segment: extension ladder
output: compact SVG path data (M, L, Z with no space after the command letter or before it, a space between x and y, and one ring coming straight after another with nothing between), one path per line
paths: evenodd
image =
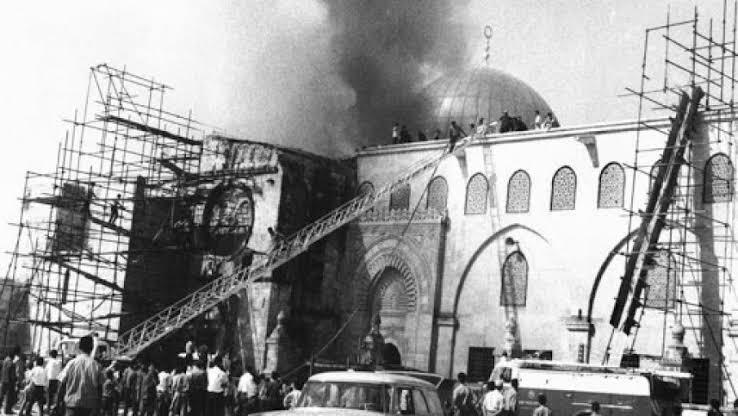
M268 276L273 270L306 251L310 246L344 225L356 219L397 188L436 166L443 160L458 151L463 151L470 141L468 137L458 142L453 152L446 149L439 154L412 165L398 179L374 192L357 196L314 222L306 226L293 235L275 243L265 255L255 259L251 266L238 269L232 273L216 279L162 310L119 336L111 351L113 357L127 357L131 358L201 314L211 309L224 300L238 292L257 279Z

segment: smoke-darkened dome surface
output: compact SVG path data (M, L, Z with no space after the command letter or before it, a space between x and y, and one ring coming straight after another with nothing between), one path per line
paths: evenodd
M481 67L473 69L449 73L430 83L422 93L427 101L428 117L423 124L427 128L440 128L443 132L453 120L460 124L464 129L468 129L469 123L476 122L480 117L484 117L486 122L499 119L504 110L511 116L521 116L526 125L532 126L537 109L544 118L551 109L544 99L531 87L508 73L488 67Z

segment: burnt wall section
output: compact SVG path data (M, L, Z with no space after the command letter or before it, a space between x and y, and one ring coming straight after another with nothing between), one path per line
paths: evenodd
M277 314L282 311L286 312L285 329L292 345L299 346L299 351L292 351L292 355L305 359L322 347L324 342L331 338L341 325L341 306L339 302L338 271L336 266L345 247L345 228L341 228L312 246L309 250L276 271L275 282L280 285L290 285L289 297L284 294L284 289L278 291L284 295L277 298L287 304L275 305L268 318L270 332L276 323ZM339 162L292 150L282 150L279 156L280 166L283 170L282 187L282 197L280 201L278 226L281 233L288 235L317 220L337 207L354 197L356 187L355 170L352 162ZM300 361L290 356L292 363Z
M122 308L123 314L120 325L121 331L125 331L188 293L199 285L197 279L190 272L190 259L186 248L188 238L175 231L174 225L190 212L171 198L145 198L146 181L140 176L136 188L132 218L131 232Z
M31 335L30 326L27 321L30 316L29 299L28 290L26 286L14 281L5 279L0 284L0 318L0 336L2 336L2 344L6 350L0 350L0 353L9 353L16 347L20 347L22 352L30 352L31 348Z

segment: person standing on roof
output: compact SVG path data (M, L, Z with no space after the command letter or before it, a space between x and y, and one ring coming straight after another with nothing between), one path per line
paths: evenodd
M93 414L100 408L100 398L102 394L103 381L100 366L91 356L93 348L93 337L84 335L79 341L78 346L80 353L68 363L63 373L60 390L64 392L63 397L65 416L89 416Z
M406 126L404 125L403 124L400 130L400 139L399 143L410 143L412 139L410 134Z
M499 119L498 128L499 133L504 133L515 130L514 129L513 120L509 115L507 111L504 111L502 115Z
M542 129L543 121L539 111L537 110L535 110L534 124L534 128L535 130L539 130Z
M476 134L480 136L485 136L487 133L488 128L486 124L485 125L485 120L484 118L480 118L477 125Z
M392 130L392 143L397 145L400 141L400 129L399 125L396 121L393 125Z
M449 152L453 151L457 143L461 138L466 137L466 133L464 131L461 127L457 125L455 121L451 121L451 125L449 131Z
M473 393L470 387L466 385L466 374L462 372L457 375L458 380L458 384L454 389L452 395L452 403L454 411L454 416L476 416L475 401Z

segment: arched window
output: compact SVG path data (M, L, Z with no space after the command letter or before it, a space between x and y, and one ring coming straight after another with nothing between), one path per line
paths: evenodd
M570 167L564 166L557 170L552 179L551 204L551 210L573 210L575 207L577 180L575 172Z
M484 214L487 210L487 202L489 186L488 182L484 174L478 173L471 177L467 185L465 208L465 214Z
M531 182L528 174L523 170L517 170L510 178L508 183L506 212L511 213L524 213L529 211Z
M502 285L500 302L501 306L525 306L526 302L527 283L528 275L528 264L524 255L518 250L509 254L505 260L502 269Z
M397 187L391 192L390 197L390 210L409 210L410 194L410 184L405 184Z
M428 191L426 203L426 209L434 209L440 212L446 211L447 206L448 186L446 181L442 176L437 176L428 184Z
M599 208L618 208L623 206L624 202L625 176L624 170L620 164L613 162L607 165L602 169L599 180L598 205Z
M672 309L675 307L677 294L677 263L673 256L667 250L661 250L653 255L653 263L647 273L647 280L648 288L646 294L646 299L645 306L650 308L665 309L665 308Z
M732 200L733 192L733 183L734 169L730 159L725 153L719 153L710 157L705 164L704 177L704 184L703 199L705 203L727 202Z
M364 181L357 189L357 193L356 191L357 196L370 194L374 192L374 188L373 184L369 181Z

